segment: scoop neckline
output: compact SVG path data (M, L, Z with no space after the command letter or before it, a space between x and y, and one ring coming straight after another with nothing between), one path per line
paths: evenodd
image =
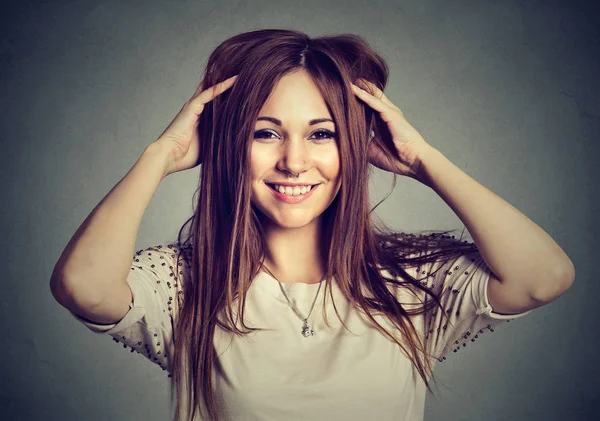
M303 301L310 301L314 300L318 290L320 296L324 293L326 280L315 283L289 282L282 282L281 285L289 298L302 302ZM287 303L287 300L282 291L278 280L271 275L264 271L260 271L253 280L253 284L280 301ZM319 291L319 286L322 289Z

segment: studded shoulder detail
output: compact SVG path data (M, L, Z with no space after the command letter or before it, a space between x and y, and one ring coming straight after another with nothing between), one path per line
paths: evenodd
M91 330L97 333L104 333L113 337L113 341L122 344L125 349L129 348L132 353L137 352L156 364L171 375L171 362L173 351L173 331L183 296L183 277L187 269L187 261L181 258L177 263L178 250L176 244L166 244L153 246L137 251L133 257L129 275L127 281L133 296L129 312L117 323L105 325L93 323L74 314L73 315Z
M445 360L447 354L451 351L455 353L466 347L468 343L474 343L485 332L494 332L494 327L500 324L527 314L533 310L518 314L504 315L494 313L492 308L487 299L487 284L492 274L479 252L462 255L446 262L426 263L417 268L415 272L417 280L434 291L440 299L443 310L436 306L423 318L423 333L427 349L441 362Z

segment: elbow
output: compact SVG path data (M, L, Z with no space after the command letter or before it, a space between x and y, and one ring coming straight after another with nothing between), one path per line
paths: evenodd
M551 279L545 279L539 288L531 294L534 301L541 303L548 303L554 300L563 294L573 285L575 277L575 268L572 262L569 259L568 263L555 270L554 275L549 278Z
M53 273L49 285L52 295L56 301L64 307L67 307L73 304L75 298L74 295L75 290L72 285L67 278L62 275L57 273Z
M55 300L59 303L64 306L67 301L68 303L68 290L65 282L63 279L53 275L50 281L49 285L51 293Z

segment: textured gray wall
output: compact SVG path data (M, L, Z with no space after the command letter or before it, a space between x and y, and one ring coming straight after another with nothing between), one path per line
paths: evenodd
M596 2L524 1L255 1L200 2L196 1L53 1L5 2L2 14L0 53L3 223L6 240L1 246L5 270L0 309L4 335L1 360L0 419L19 420L169 420L168 379L163 371L140 355L129 353L106 336L94 336L55 302L47 286L53 266L73 233L93 208L129 170L147 144L157 138L193 92L209 53L224 39L239 32L266 27L295 27L313 36L350 31L364 36L390 61L391 77L387 94L428 141L464 171L529 216L559 243L575 264L577 274L574 286L556 301L506 325L437 366L436 374L447 387L427 402L425 420L584 420L598 413L598 276L591 276L599 246L597 217L598 205L600 107L599 10ZM377 213L399 230L462 228L462 223L434 192L410 179L403 178ZM137 241L137 249L173 238L189 214L199 168L170 177L161 184L144 217ZM373 204L388 191L392 177L379 172L373 183Z

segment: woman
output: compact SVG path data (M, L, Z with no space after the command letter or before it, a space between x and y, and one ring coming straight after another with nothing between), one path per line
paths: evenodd
M348 35L312 38L298 31L275 29L242 33L223 42L211 55L201 85L161 136L146 148L141 158L84 222L57 263L51 285L56 299L93 332L107 333L168 371L177 392L176 419L255 420L343 419L414 420L423 418L425 390L429 390L434 365L501 323L523 315L559 297L574 282L574 266L559 246L536 224L456 167L417 132L383 93L388 77L387 63L360 36ZM369 165L422 182L439 194L459 217L475 240L473 244L438 231L418 235L394 232L372 217L368 195ZM184 241L181 228L177 242L139 250L130 261L142 215L162 178L202 163L197 205Z

